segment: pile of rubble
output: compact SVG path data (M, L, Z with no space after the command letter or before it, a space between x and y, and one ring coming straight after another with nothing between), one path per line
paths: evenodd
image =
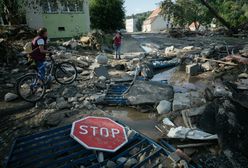
M35 30L30 28L25 25L19 25L15 26L1 26L0 29L0 37L3 38L10 40L23 40L32 39L35 35L36 37L36 32Z
M80 42L84 45L88 45L90 48L100 50L103 43L104 35L105 34L101 31L99 30L95 30L89 33L88 34L87 36L83 36L80 38Z
M1 26L0 29L0 52L2 56L1 56L0 60L0 64L3 65L11 66L15 66L20 62L18 62L21 56L23 56L21 53L22 50L23 52L23 46L29 41L36 36L36 33L34 29L30 29L30 28L24 25L20 25L16 26Z
M94 50L95 49L99 51L103 48L102 47L104 39L104 33L102 31L98 30L93 30L95 31L89 32L87 36L83 36L78 40L72 39L63 43L63 46L72 49L79 49L79 47L83 48L84 49L90 49Z

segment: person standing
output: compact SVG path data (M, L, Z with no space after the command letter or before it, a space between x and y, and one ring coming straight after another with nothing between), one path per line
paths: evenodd
M121 59L120 54L121 56L120 50L121 52L121 43L122 39L120 31L117 31L116 34L113 39L114 43L113 46L114 44L115 54L116 59Z

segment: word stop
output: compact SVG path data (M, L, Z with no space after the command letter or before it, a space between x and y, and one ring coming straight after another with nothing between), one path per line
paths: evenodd
M112 136L114 139L120 132L121 131L115 128L106 128L102 127L90 126L82 125L79 127L80 129L79 133L83 135L90 134L92 134L94 136L99 135L104 137L108 137Z

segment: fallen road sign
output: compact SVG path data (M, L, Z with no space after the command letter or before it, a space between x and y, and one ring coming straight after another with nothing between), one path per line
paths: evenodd
M123 126L112 120L108 118L104 117L94 117L90 116L77 121L75 121L72 125L71 134L70 134L72 138L88 149L98 150L111 152L115 152L128 142L126 134L125 129Z

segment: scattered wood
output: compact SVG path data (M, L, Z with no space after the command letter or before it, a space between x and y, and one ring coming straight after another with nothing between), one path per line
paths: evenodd
M217 60L205 58L196 58L204 61L210 61L223 64L228 65L235 66L239 65L231 62L228 62Z
M199 143L195 144L187 144L181 145L177 145L178 148L189 148L196 147L207 146L215 144L213 143Z

